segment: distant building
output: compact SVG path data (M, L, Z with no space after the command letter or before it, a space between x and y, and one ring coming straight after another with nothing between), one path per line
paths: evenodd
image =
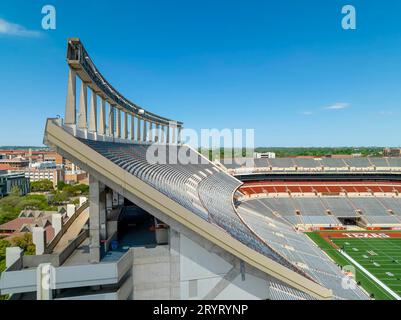
M52 220L51 216L57 211L46 211L28 210L24 210L20 213L19 217L4 224L0 225L0 235L8 237L15 236L24 233L28 232L32 232L32 227L44 227L46 234L46 239L51 240L54 236L54 229L52 225Z
M255 159L266 158L272 159L276 158L276 154L274 152L270 152L262 153L254 152L254 157Z
M88 174L85 172L80 170L78 171L65 171L64 182L68 184L73 184L78 183L89 184L88 179Z
M57 166L56 162L50 161L46 161L44 162L40 162L34 163L29 166L32 168L39 169L56 169L57 167Z
M55 168L51 169L41 168L32 168L32 167L22 171L25 175L26 179L28 177L31 182L43 180L49 180L53 182L54 187L57 186L58 181L64 181L65 173L63 168Z
M383 155L386 157L400 157L401 155L401 148L386 148L385 150L384 148Z
M0 198L9 195L14 187L18 187L20 191L20 194L23 195L27 194L30 190L29 189L29 181L25 176L23 173L7 173L7 171L0 171Z
M17 169L24 168L29 166L29 160L19 157L15 157L17 158L8 159L10 158L1 159L0 161L0 165L7 165L11 167L12 168Z

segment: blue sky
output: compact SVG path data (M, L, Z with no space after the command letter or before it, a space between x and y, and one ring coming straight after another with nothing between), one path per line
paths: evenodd
M1 0L0 6L0 145L41 145L45 119L64 113L67 72L65 58L67 37L80 37L97 66L109 82L129 99L160 115L184 121L186 127L197 129L206 128L255 128L256 146L401 146L401 0L344 1L299 0L261 1L173 1L73 1ZM53 4L57 11L57 30L41 30L41 7L46 4ZM354 4L357 14L357 30L346 30L341 29L341 7L346 4Z

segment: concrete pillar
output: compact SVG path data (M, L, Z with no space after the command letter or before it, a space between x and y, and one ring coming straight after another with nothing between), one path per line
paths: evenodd
M113 207L113 194L112 190L108 189L108 192L106 194L106 210L112 209Z
M114 136L114 131L115 123L114 118L115 109L113 105L109 104L110 108L109 109L108 129L108 133L110 136Z
M158 123L156 124L155 135L155 140L156 142L160 142L160 124Z
M65 124L76 124L76 73L73 69L69 68L68 78L67 93L66 103L65 118L64 120Z
M166 127L166 142L169 143L170 143L170 127L168 124Z
M175 143L176 143L176 124L173 124L171 128L172 132L172 141L170 142Z
M130 136L131 140L135 140L135 116L133 115L131 115L131 123Z
M79 104L78 121L78 128L83 129L87 129L87 84L82 81L81 83L80 96Z
M163 143L165 142L165 136L164 125L161 125L160 130L161 128L160 133L160 142Z
M89 131L92 132L97 132L97 98L96 94L92 89L91 93L90 106L90 112L89 127Z
M123 112L124 118L124 124L123 137L124 139L128 139L128 114L127 112Z
M58 213L54 213L56 214L52 214L51 219L52 217L52 226L54 230L54 234L55 236L61 231L62 227L62 215Z
M143 142L147 141L147 121L145 120L143 120L143 130L142 141L145 141Z
M178 127L178 131L177 142L179 144L181 144L181 140L182 136L181 137L182 131L182 127L180 127L182 126Z
M141 120L139 116L137 118L137 141L141 141Z
M23 252L23 250L19 247L7 247L6 250L6 268L8 268L12 266L15 262L22 258Z
M67 210L66 208L67 214L67 215L70 219L71 217L75 212L76 208L74 204L67 204Z
M149 122L148 137L148 141L152 142L153 140L153 122Z
M89 179L90 194L89 199L90 203L89 214L90 216L89 221L90 243L89 247L90 261L92 263L96 263L100 262L101 255L100 240L105 240L107 235L106 224L106 206L105 185L101 183L92 176L90 174Z
M102 96L101 98L101 102L99 118L99 124L98 133L102 135L105 135L106 133L106 102L104 98Z
M122 110L118 109L116 111L116 134L117 138L121 138L121 111Z
M42 227L33 227L32 230L32 240L36 247L36 255L41 255L44 253L46 244L46 233L44 228Z

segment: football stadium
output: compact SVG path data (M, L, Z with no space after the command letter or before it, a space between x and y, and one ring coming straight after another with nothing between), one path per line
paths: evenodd
M248 158L208 159L182 140L184 123L157 115L127 99L105 79L78 38L69 38L67 50L68 78L65 118L48 118L43 136L45 144L89 173L90 196L64 223L60 232L47 241L41 228L34 229L37 255L24 257L16 250L8 250L6 271L1 274L0 290L15 299L217 299L312 300L401 300L401 158L383 157L347 158L294 158L256 159ZM52 279L48 287L41 285L45 275Z

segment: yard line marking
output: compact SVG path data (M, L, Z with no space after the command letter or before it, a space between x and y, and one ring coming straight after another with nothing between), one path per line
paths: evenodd
M401 297L397 294L391 289L377 278L361 265L350 256L346 253L341 250L338 251L364 272L369 277L397 300L401 300Z

